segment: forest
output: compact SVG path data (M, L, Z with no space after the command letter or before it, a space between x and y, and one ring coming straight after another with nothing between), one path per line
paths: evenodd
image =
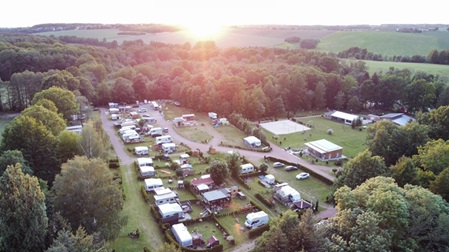
M311 50L252 47L219 49L212 40L193 44L168 44L157 42L146 44L139 40L114 45L73 40L29 35L1 35L0 40L0 111L23 113L6 127L0 147L0 165L2 174L0 189L0 250L13 247L18 251L60 251L70 240L89 251L105 251L104 242L114 239L125 220L117 217L123 202L120 190L108 174L104 149L107 141L98 122L87 122L81 136L63 131L72 115L85 112L93 107L106 106L108 102L133 103L137 101L166 99L178 101L181 105L199 112L215 111L222 116L240 115L252 121L290 117L301 111L322 110L341 110L356 113L374 113L403 112L414 116L418 121L399 127L384 120L368 128L367 149L349 161L334 182L335 193L331 197L339 211L335 217L319 225L313 223L311 214L306 212L298 219L295 214L287 212L257 241L255 251L367 251L447 251L449 247L449 182L449 88L447 79L421 72L392 68L385 72L369 74L363 61L344 65L336 56ZM93 196L78 193L87 187ZM89 168L94 172L90 178L84 171ZM12 205L21 209L13 214ZM14 228L7 223L21 223ZM24 215L29 223L20 222ZM97 182L87 183L91 177ZM15 192L22 192L23 200ZM75 200L66 200L68 194ZM104 199L95 203L92 199Z

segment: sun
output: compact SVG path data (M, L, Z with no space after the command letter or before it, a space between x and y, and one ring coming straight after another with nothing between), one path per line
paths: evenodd
M211 39L215 38L220 35L223 29L223 25L217 23L204 21L199 21L197 22L191 22L184 25L184 26L189 34L197 39L203 40L206 39Z

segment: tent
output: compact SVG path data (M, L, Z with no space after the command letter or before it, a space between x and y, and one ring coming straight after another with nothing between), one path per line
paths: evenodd
M251 148L260 147L261 145L261 141L257 138L254 136L249 136L245 138L244 137L243 141L245 145Z

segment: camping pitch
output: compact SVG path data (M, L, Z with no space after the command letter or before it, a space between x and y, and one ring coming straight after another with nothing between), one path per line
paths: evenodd
M267 130L276 135L290 134L293 133L302 132L310 130L311 129L307 127L298 123L294 122L290 120L283 120L279 121L276 121L265 123L260 124L263 128Z

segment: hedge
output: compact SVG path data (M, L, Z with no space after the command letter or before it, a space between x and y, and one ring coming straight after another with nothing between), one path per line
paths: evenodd
M142 185L141 188L141 192L143 197L145 201L145 202L149 203L151 199L151 198L148 194L145 188L146 187Z
M260 236L263 232L268 231L270 227L269 228L269 224L267 224L262 226L261 226L255 229L250 230L248 233L248 238L251 238Z
M269 208L272 208L274 206L273 203L266 199L265 197L258 193L257 192L254 196L259 200L266 206Z

